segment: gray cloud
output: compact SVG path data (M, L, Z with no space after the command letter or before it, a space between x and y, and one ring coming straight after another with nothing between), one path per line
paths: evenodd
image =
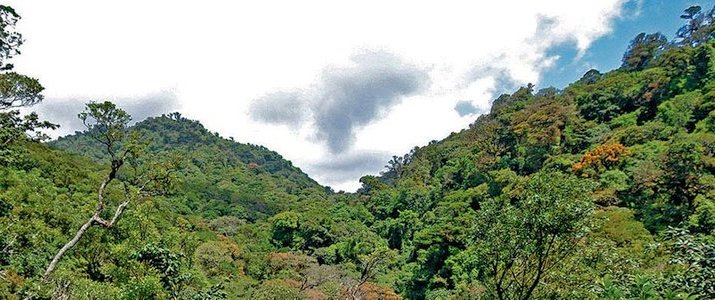
M73 97L75 98L48 98L33 108L39 114L42 119L62 125L59 129L49 133L53 136L61 136L73 133L85 129L77 116L84 109L84 105L90 101L99 101L110 100L129 113L132 117L134 122L138 122L147 118L178 110L180 108L176 94L172 91L162 91L136 97L100 99Z
M457 102L457 103L454 108L454 109L461 117L478 113L481 111L470 102L465 100Z
M329 160L325 160L311 165L307 168L323 177L321 181L331 184L337 184L355 180L355 178L368 174L375 173L375 170L380 170L386 165L387 161L391 158L391 154L384 152L359 152L351 154L340 155Z
M397 57L386 53L366 53L352 58L356 64L355 68L331 69L324 71L323 84L325 95L320 104L315 106L314 111L315 123L318 130L317 136L326 142L330 150L335 153L343 152L352 144L354 137L354 128L368 124L379 116L383 111L399 102L403 96L410 95L422 89L427 81L427 76L424 71L404 63Z
M298 126L306 119L306 108L305 104L306 99L299 91L291 91L285 92L281 91L266 95L258 99L251 104L250 111L253 118L266 123L281 124L292 126Z
M352 57L354 65L350 67L327 67L314 88L298 91L274 93L255 100L250 109L251 117L262 122L298 127L309 121L315 125L316 130L315 137L324 142L332 153L343 153L353 144L356 129L369 124L378 118L391 107L399 103L403 97L415 94L428 86L429 79L426 71L404 62L397 56L382 51L361 53Z

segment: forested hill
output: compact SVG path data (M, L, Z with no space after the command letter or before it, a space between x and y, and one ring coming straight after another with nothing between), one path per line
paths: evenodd
M185 158L180 172L181 180L177 187L190 207L197 208L207 216L231 215L253 220L285 210L300 207L303 202L326 198L328 190L320 185L277 153L262 146L240 143L220 137L217 133L211 133L198 122L183 117L177 113L152 118L139 122L128 130L138 133L147 145L145 151L154 155L164 156L173 155ZM108 158L101 144L85 132L78 132L73 135L63 137L49 143L52 147L91 158L99 162L106 162Z
M535 91L532 85L495 99L490 113L479 117L469 128L391 160L382 177L363 176L360 194L375 217L378 230L391 248L399 250L403 258L399 288L404 296L413 299L454 299L497 298L502 299L547 298L668 299L677 294L683 297L715 298L715 116L715 51L713 11L702 12L699 7L690 7L682 17L688 21L672 42L661 34L641 34L634 39L624 55L622 67L604 74L594 69L562 90L550 88Z
M0 72L0 82L12 82L22 92L0 88L0 287L1 299L535 299L715 299L715 11L693 6L683 12L684 25L672 41L658 33L637 35L624 55L622 68L603 73L593 69L568 87L535 90L533 84L495 99L490 113L477 118L470 127L391 160L382 175L361 177L362 187L355 193L330 193L277 154L262 147L237 143L209 132L198 123L174 114L152 118L129 127L130 116L111 102L90 102L79 115L88 130L47 144L26 133L54 126L31 114L23 118L13 107L30 106L42 100L38 81L12 72ZM0 15L15 12L0 5ZM0 50L0 67L8 56Z

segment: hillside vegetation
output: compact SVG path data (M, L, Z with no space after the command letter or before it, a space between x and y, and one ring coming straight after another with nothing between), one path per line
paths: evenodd
M381 176L365 176L357 193L337 193L320 185L272 150L223 138L177 113L147 119L130 127L127 113L109 102L92 102L80 116L88 130L44 144L36 129L55 127L32 114L23 118L12 109L40 102L42 89L37 80L4 69L0 81L0 299L715 299L715 118L715 11L691 6L682 17L685 23L672 41L661 34L638 34L624 55L622 68L604 73L592 70L562 90L551 88L535 91L533 84L494 99L490 113L480 116L466 129L392 159ZM2 29L11 33L15 13L7 6Z

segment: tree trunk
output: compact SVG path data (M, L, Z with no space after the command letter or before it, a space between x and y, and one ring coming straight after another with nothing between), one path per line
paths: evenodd
M107 185L115 178L118 166L115 168L114 163L108 176L100 186L98 192L98 202L96 206L95 211L91 218L87 222L82 225L73 238L64 245L55 255L42 276L45 280L55 268L57 264L67 251L75 245L92 225L96 224L100 224L106 227L111 227L116 221L122 213L124 209L128 204L128 199L118 206L113 218L110 222L103 220L100 215L104 208L104 195Z
M54 269L56 265L61 258L65 253L68 250L76 244L90 227L96 224L101 225L106 228L111 228L120 217L122 214L125 208L129 203L128 199L122 203L118 206L112 219L109 221L102 219L99 215L102 209L99 206L98 209L92 217L84 224L80 228L75 235L75 237L65 244L58 252L54 257L47 268L43 276L46 278Z
M56 265L65 253L68 250L76 244L84 234L91 226L95 219L93 215L87 222L80 227L73 239L68 242L59 250L50 263L45 272L43 276L45 278L55 269Z

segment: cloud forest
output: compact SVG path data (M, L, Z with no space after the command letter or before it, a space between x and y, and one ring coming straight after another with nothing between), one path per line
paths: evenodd
M715 8L692 6L683 10L674 39L659 33L642 33L632 38L617 70L591 70L565 87L536 89L531 83L493 99L490 110L476 117L471 125L440 140L416 146L408 153L391 157L380 175L364 175L356 192L338 192L317 182L280 154L265 147L226 137L177 112L134 120L126 107L101 99L89 99L72 114L83 129L53 140L47 134L59 126L34 112L35 105L46 101L41 78L21 74L11 60L32 37L20 33L21 15L9 5L0 6L0 299L11 299L594 299L715 299ZM252 115L261 122L294 126L313 121L319 130L316 139L327 142L330 151L341 152L352 144L352 131L377 115L380 108L424 87L427 75L388 53L351 57L361 72L326 68L324 77L307 91L296 90L269 94L251 106ZM339 118L350 110L352 118Z

